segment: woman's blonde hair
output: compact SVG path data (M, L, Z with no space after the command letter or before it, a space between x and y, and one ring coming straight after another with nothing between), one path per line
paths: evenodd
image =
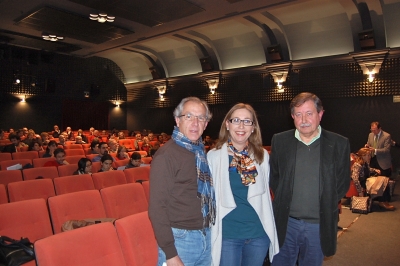
M363 156L369 155L370 156L371 156L371 152L370 149L366 148L362 148L356 153L357 157L355 160L357 163L361 164L361 165L365 163L364 158L363 160Z
M262 163L264 159L264 150L262 146L262 140L261 133L260 129L255 110L249 104L239 103L231 108L226 115L222 122L217 143L216 144L216 149L220 149L225 142L226 144L230 134L228 130L227 131L226 123L231 117L234 112L239 109L246 109L251 113L254 124L253 123L254 129L248 139L248 146L249 154L253 154L255 159L258 164Z

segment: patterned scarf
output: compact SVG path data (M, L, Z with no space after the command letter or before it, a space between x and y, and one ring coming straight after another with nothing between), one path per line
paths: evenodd
M228 139L228 148L232 151L234 155L232 160L229 166L229 171L236 170L240 175L242 180L242 184L246 186L248 186L255 183L256 182L255 178L258 174L256 167L253 160L249 157L248 150L248 145L240 152L234 147L230 139Z
M216 210L215 195L214 188L212 184L212 178L210 170L207 162L206 155L204 151L204 146L202 142L201 138L195 143L191 141L179 131L179 128L175 126L172 136L172 139L180 146L195 154L196 164L197 177L198 191L197 196L201 199L201 203L203 218L203 228L208 219L210 226L215 223L215 208Z

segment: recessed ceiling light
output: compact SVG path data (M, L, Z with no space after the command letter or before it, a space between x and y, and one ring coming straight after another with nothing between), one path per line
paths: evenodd
M56 42L54 41L62 40L65 38L61 36L56 36L55 34L51 34L43 33L42 36L43 39L46 40Z
M98 14L90 14L90 17L88 17L92 20L96 20L101 23L108 22L114 22L115 18L114 16L109 16L105 13L100 13Z

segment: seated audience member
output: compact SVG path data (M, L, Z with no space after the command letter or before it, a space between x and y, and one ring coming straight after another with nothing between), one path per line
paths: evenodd
M17 134L20 138L21 142L22 141L25 139L24 130L25 129L18 129Z
M57 167L62 165L66 165L70 164L65 160L65 152L63 148L58 148L54 150L54 156L55 160L53 161L48 161L43 165L44 167L55 166Z
M100 142L99 145L99 154L91 160L93 161L91 162L97 162L101 161L101 159L104 155L108 154L108 144L105 142ZM111 157L113 160L114 162L114 159L115 158Z
M36 136L35 132L33 130L29 130L29 131L26 138L25 138L23 142L28 146L29 146L31 142L37 139ZM42 141L38 139L37 141L41 141L40 142Z
M154 139L154 134L150 132L147 137L148 137L149 141L153 141Z
M99 154L99 143L100 143L98 139L96 139L92 141L90 145L90 154Z
M58 126L59 125L54 125L54 129L52 133L53 138L58 138L61 133L61 131Z
M60 134L59 137L59 142L56 144L61 145L64 147L66 146L66 138L64 134Z
M43 148L41 144L38 140L34 140L31 142L30 143L28 147L28 151L36 151L38 152L43 150Z
M210 136L206 135L204 139L203 138L203 142L204 146L211 146L212 145L212 141Z
M18 148L27 146L25 143L21 142L21 139L19 135L11 134L10 133L8 137L11 143L11 144L4 146L3 151L3 152L8 153L12 153L20 151L18 149Z
M43 132L40 134L40 138L42 142L42 145L48 145L48 144L50 140L49 134L47 132Z
M101 135L104 136L108 136L107 131L106 130L102 130Z
M115 139L117 141L119 140L118 135L119 132L117 131L119 130L113 129L111 132L109 137L107 138L111 139Z
M124 132L120 131L119 133L118 131L118 139L125 139L125 137Z
M72 174L75 175L92 174L92 162L87 158L81 158L78 162L78 169Z
M149 139L146 137L144 137L143 140L142 147L141 145L141 150L145 151L147 152L147 156L149 156L150 150L152 148L152 144L151 146Z
M150 149L149 156L153 158L155 154L159 147L155 148L157 147L152 147L154 148Z
M75 144L84 144L87 143L83 141L81 136L76 136L75 139Z
M78 129L77 134L78 137L79 135L84 143L88 143L88 140L85 134L84 134L82 129Z
M138 151L140 150L139 146L139 142L142 142L142 138L141 133L137 133L135 136L136 140L135 138L134 144L135 150Z
M75 138L74 134L71 129L71 127L67 127L66 130L66 135L67 133L66 139L69 140L75 140Z
M139 167L142 163L141 157L140 153L136 152L133 152L130 159L129 163L126 165L126 169L137 167Z
M3 133L5 133L3 129L0 129L0 140L2 140L6 139L5 136L5 134Z
M89 131L89 135L94 135L94 131L95 131L94 127L90 127Z
M42 157L45 158L50 157L54 157L54 152L57 148L57 143L53 140L49 141L49 142L47 146L46 151L43 155Z
M14 133L15 135L15 132L13 128L10 128L9 130L9 134L10 134Z
M379 169L371 168L369 165L371 158L371 152L369 148L362 148L357 152L357 156L351 168L351 176L358 192L360 196L365 196L366 186L367 179L375 175L380 175L381 171ZM383 193L383 195L377 198L379 202L379 206L387 210L394 210L394 206L390 205L389 202L391 198L390 195L390 189L388 184Z
M127 150L125 146L122 145L118 147L117 154L116 158L119 160L129 159L129 154L128 156Z
M166 133L162 132L160 135L162 136L162 140L161 144L165 144L169 139L168 135Z
M118 146L119 146L117 141L115 139L111 139L108 141L109 151L111 153L117 153L118 151Z
M111 155L107 154L106 154L102 156L100 161L101 163L101 169L97 172L103 172L115 170L112 168L113 158Z
M23 135L26 139L29 132L28 128L27 127L23 127L22 129L23 131Z

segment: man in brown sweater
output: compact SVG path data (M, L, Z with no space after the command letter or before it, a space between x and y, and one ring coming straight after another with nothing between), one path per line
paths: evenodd
M182 100L174 112L176 124L171 140L159 148L152 161L150 176L150 192L149 215L159 247L158 265L162 266L165 261L167 265L211 265L210 231L209 227L213 222L215 215L215 203L213 195L213 188L211 184L208 165L205 159L204 146L201 140L201 136L211 117L207 104L196 97L189 97ZM203 187L212 193L204 193Z

